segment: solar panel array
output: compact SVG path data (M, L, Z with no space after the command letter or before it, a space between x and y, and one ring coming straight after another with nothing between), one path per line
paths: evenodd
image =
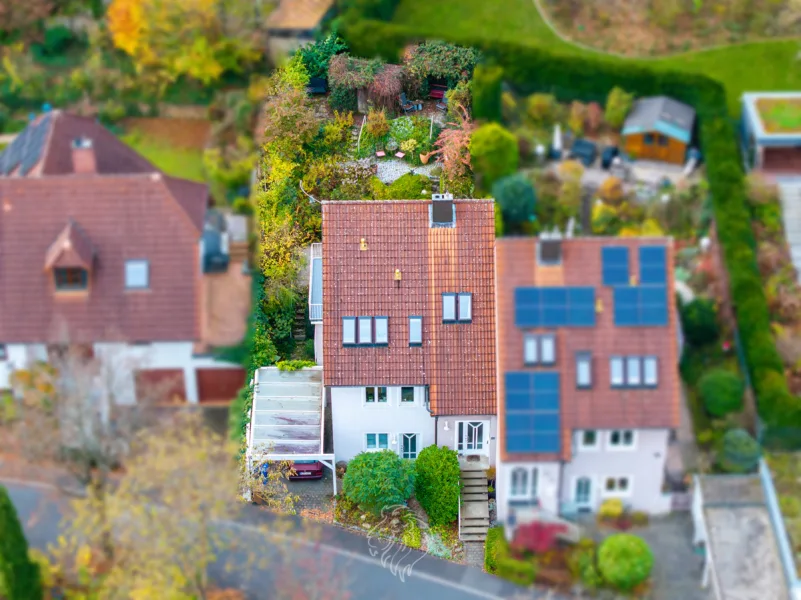
M582 327L591 327L595 325L595 291L593 287L528 287L515 289L515 322L518 327L561 327L565 326Z
M603 285L608 286L629 285L629 249L625 247L615 246L602 247L602 267Z
M505 377L506 401L506 430L505 435L507 453L557 453L560 449L560 374L552 372L506 372Z
M639 251L639 286L621 285L614 285L614 320L616 326L668 326L667 257L666 246L640 246ZM607 264L605 255L604 260L604 281L606 282ZM626 251L626 266L628 263L628 255Z
M0 174L7 175L19 167L19 175L26 175L40 160L49 129L51 116L49 114L42 117L41 122L27 126L0 155Z

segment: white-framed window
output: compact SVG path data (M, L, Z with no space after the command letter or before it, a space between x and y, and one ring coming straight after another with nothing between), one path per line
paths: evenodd
M389 448L389 433L367 433L365 436L365 451L377 451Z
M125 285L126 289L145 289L149 288L149 264L148 260L138 259L136 260L127 260L125 263Z
M387 387L383 386L372 386L365 388L365 403L369 405L388 405Z
M450 293L443 293L442 298L443 316L442 318L443 322L456 322L456 294Z
M342 317L343 331L343 345L356 345L356 317Z
M638 387L642 384L641 363L641 357L637 356L628 356L626 359L626 385L630 387Z
M370 344L373 342L372 335L372 323L373 319L370 317L358 317L358 344Z
M576 387L582 389L592 388L592 372L591 363L592 365L591 354L588 352L580 352L576 354Z
M627 476L609 476L604 478L603 491L604 496L618 497L629 496L631 493L631 477Z
M551 334L529 334L524 337L524 361L526 365L554 365L556 361L555 335Z
M409 316L409 346L417 346L422 345L422 317L418 316Z
M410 386L401 387L400 405L413 405L415 402L415 391L414 387Z
M472 293L460 293L458 296L458 320L461 322L468 322L472 321Z
M618 356L614 356L610 358L610 383L612 387L623 387L625 382L624 377L624 361L622 357Z
M375 317L375 344L380 345L388 345L388 317Z
M528 483L529 473L529 469L524 467L516 467L511 471L510 478L510 498L519 498L528 497L528 493L529 487Z
M579 446L579 450L597 450L599 446L599 432L596 430L582 430L578 432Z
M658 360L656 356L647 356L643 358L643 382L646 387L658 387Z
M630 429L624 430L612 430L608 432L607 445L608 448L614 450L633 450L636 445L636 438L635 431Z
M526 365L536 365L539 361L539 345L537 336L531 335L526 335L524 338L524 361Z
M404 433L400 435L401 441L401 458L408 459L416 459L421 448L421 438L420 434L414 433Z

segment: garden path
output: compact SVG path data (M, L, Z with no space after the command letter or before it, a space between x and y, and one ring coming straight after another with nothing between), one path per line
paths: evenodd
M783 224L788 245L790 249L792 262L795 268L797 276L801 271L801 182L797 181L780 181L778 184L779 192L782 208Z

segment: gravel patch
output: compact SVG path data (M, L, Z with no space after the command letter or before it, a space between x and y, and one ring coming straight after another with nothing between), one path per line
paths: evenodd
M377 176L384 184L390 184L404 175L413 171L416 174L430 176L431 171L438 166L437 162L419 166L414 166L402 160L396 159L386 159L377 162Z

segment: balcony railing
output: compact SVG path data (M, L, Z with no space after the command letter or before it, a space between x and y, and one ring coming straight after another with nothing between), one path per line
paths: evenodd
M322 322L322 243L315 243L311 245L309 264L309 321L314 324Z

